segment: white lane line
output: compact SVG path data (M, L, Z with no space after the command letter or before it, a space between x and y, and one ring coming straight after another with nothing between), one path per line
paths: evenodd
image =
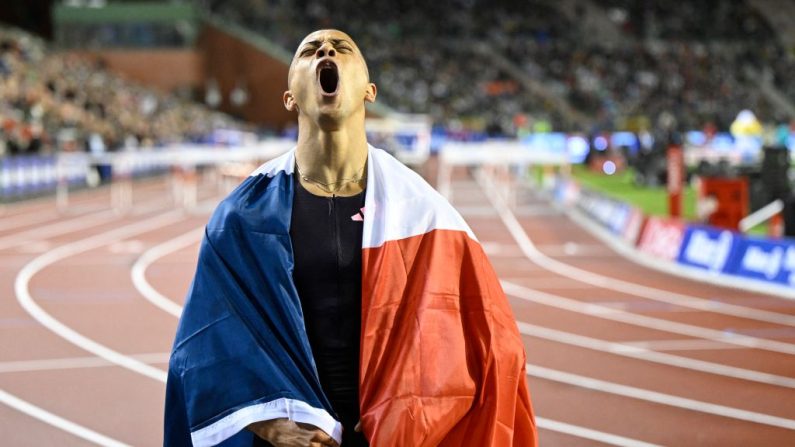
M602 288L615 290L622 293L708 312L717 313L742 318L789 326L795 326L795 316L737 305L709 300L650 287L598 274L572 266L549 257L539 251L497 190L493 183L482 171L478 171L475 175L477 181L486 192L488 198L497 211L501 219L528 259L551 272Z
M9 216L4 218L4 220L0 221L0 230L4 230L13 229L27 225L31 225L36 224L50 220L56 220L61 216L47 214L47 211L41 210L32 214L28 219L22 219L18 216Z
M777 375L700 360L652 351L646 348L625 343L617 343L562 331L518 321L517 322L520 333L529 336L578 347L630 358L727 377L795 389L795 378Z
M526 364L528 376L607 393L684 409L734 419L792 430L795 430L795 420L734 408L652 391L569 373L563 371Z
M653 340L626 342L621 342L625 345L648 350L661 351L678 351L701 350L715 350L738 349L743 349L740 347L727 345L723 342L716 342L708 340L688 339L676 339L672 340Z
M561 422L539 417L536 417L536 424L538 428L561 433L595 441L611 445L623 447L657 447L658 445L599 431Z
M94 236L61 246L34 259L24 266L17 275L15 282L15 290L19 304L38 322L59 336L81 348L106 360L143 375L162 382L166 381L167 375L166 371L154 367L111 349L79 333L53 317L36 303L30 293L29 284L34 275L48 266L66 258L97 248L122 239L159 229L166 225L172 224L184 219L184 214L178 210L166 213Z
M180 317L182 310L182 306L160 293L147 281L145 273L148 267L158 259L169 254L190 246L199 242L204 234L204 225L177 237L155 246L143 253L136 261L131 270L131 275L134 286L142 296L154 305L166 312L178 318Z
M505 281L500 281L506 293L517 298L532 302L565 310L589 315L655 330L736 345L792 355L795 355L795 345L782 342L733 333L726 333L721 331L683 323L627 312L593 303L587 303L577 300L536 290Z
M84 427L45 410L19 398L5 391L0 389L0 402L12 408L48 424L95 444L108 447L127 447L128 445Z
M61 235L71 232L81 230L119 219L120 217L117 213L111 210L107 210L99 212L80 216L75 218L28 230L0 238L0 250L28 244L49 237ZM138 215L150 212L162 207L162 199L148 201L144 207L136 207L136 212L132 215Z
M63 358L0 362L0 373L11 373L75 369L116 366L116 364L95 356ZM155 364L168 363L170 353L160 353L134 354L128 356L144 363L151 364Z
M11 215L4 216L0 207L0 230L6 230L39 223L50 220L57 221L66 217L57 213L55 215L47 214L53 210L53 205L47 206L45 202L49 202L54 203L55 197L45 197L37 199L27 200L19 205L25 205L30 204L35 205L34 201L41 203L41 207L37 209L30 209ZM76 206L71 206L69 216L75 216L74 210L77 209L85 208L86 202L96 202L98 198L100 202L108 200L100 196L95 197L82 197L77 200ZM141 185L139 192L148 194L151 190L159 189L157 184L148 184L146 185ZM81 212L77 213L85 217L91 214ZM24 220L22 216L29 216ZM162 204L162 196L160 200Z
M593 290L592 286L585 284L573 282L569 279L556 276L549 276L545 277L532 278L534 289L539 289L552 290L556 289L577 290ZM528 277L504 276L499 279L511 282L516 282L528 280Z

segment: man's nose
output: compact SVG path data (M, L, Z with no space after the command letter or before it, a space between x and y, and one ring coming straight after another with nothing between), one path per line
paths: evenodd
M329 44L325 44L318 48L316 55L318 58L322 58L326 56L327 54L329 57L333 57L337 54L333 47Z

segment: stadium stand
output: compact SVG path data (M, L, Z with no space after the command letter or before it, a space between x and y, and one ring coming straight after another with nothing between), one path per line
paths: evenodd
M580 25L586 9L574 1L574 17L564 14L556 3L541 1L521 2L465 0L440 4L408 0L365 7L356 0L335 1L333 8L314 0L298 1L236 0L204 3L211 11L261 33L286 48L293 48L310 29L337 26L345 28L361 42L384 101L399 111L429 113L436 123L448 126L465 125L494 133L516 134L516 115L525 114L552 122L554 129L583 130L547 100L527 90L515 76L494 66L478 52L471 51L476 43L487 43L493 52L506 55L518 68L543 84L552 93L566 100L572 108L587 115L592 126L604 130L636 127L652 128L663 113L673 114L681 129L699 129L707 125L726 130L740 109L752 109L764 122L784 117L760 88L760 79L770 79L778 90L792 97L794 83L791 77L794 56L779 44L771 27L747 2L646 2L634 0L616 0L600 4L624 34L620 45L611 48L585 34Z
M113 151L123 147L156 146L176 142L197 142L207 137L211 129L221 127L240 127L230 117L214 112L199 104L135 84L105 70L101 64L91 64L83 60L50 51L44 41L23 31L0 27L0 154L17 155L85 150L95 152Z

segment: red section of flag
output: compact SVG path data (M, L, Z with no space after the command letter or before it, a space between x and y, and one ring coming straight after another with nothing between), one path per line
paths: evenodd
M525 353L513 314L492 268L480 245L461 231L435 230L425 234L383 244L363 251L363 310L360 395L362 428L373 446L456 446L469 445L501 447L537 445L537 434L525 374Z

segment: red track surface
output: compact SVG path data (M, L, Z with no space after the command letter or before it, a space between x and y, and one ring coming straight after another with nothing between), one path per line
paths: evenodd
M632 440L664 445L795 445L795 302L689 281L640 267L622 258L552 208L527 192L519 195L518 205L509 213L498 214L489 198L496 194L462 174L453 183L453 200L480 239L505 287L526 341L531 392L539 421L541 446L634 445ZM133 283L131 272L136 264L155 293L181 304L194 270L199 238L184 235L204 226L208 213L180 214L169 201L168 185L159 179L136 184L133 209L121 216L108 210L108 189L75 194L68 214L58 214L51 199L11 205L0 215L0 388L0 428L3 446L88 445L100 434L125 444L149 446L162 444L163 380L177 319L148 300L159 300ZM218 192L206 185L200 189L200 199L218 200ZM71 425L64 430L64 419L91 431L88 435ZM520 225L509 228L505 223L515 217Z

